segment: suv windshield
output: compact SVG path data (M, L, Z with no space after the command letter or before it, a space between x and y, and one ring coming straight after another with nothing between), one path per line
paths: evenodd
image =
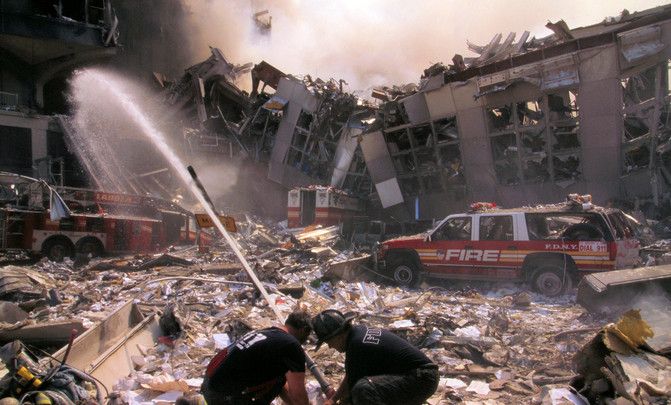
M434 240L470 240L471 236L472 222L471 217L457 217L448 219L433 233L432 238Z

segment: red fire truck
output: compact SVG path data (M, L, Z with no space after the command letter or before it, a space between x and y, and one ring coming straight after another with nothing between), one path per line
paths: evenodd
M43 181L10 173L0 172L0 249L20 249L43 254L56 262L79 252L96 256L105 253L125 253L148 252L173 244L190 243L194 241L192 214L173 203L156 198L72 188L53 188Z
M360 200L345 193L345 192L332 187L320 186L312 186L308 187L298 187L289 191L288 198L288 227L293 228L302 227L314 224L319 224L327 226L337 225L347 221L361 214L362 209L362 205Z

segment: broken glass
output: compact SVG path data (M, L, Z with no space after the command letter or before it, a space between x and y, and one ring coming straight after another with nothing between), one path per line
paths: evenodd
M465 179L463 175L463 168L460 151L458 145L445 145L439 149L439 154L440 164L442 165L445 177L448 184L465 184Z
M622 79L621 83L623 90L623 96L624 106L626 107L644 102L655 97L655 79L657 66L654 66L641 72Z
M543 122L544 117L544 113L541 109L541 103L542 99L531 101L518 102L516 106L517 110L518 126L530 126L537 125Z
M545 152L546 144L546 140L545 129L544 127L536 131L525 131L520 134L521 138L522 145L524 148L524 153L528 155L531 154L535 154Z
M491 108L487 110L487 114L489 119L490 132L497 132L512 129L514 128L514 124L512 118L512 104L508 104L500 107Z
M636 170L648 167L650 164L650 150L647 144L641 144L643 145L634 146L624 151L624 172L629 173Z
M388 145L390 151L393 155L397 151L404 151L410 149L412 145L406 129L390 132L385 133L385 139Z
M450 118L446 118L435 121L433 124L436 135L436 139L437 143L453 141L458 141L458 131L457 126L456 117L452 117Z
M579 124L575 123L568 123L563 125L557 124L551 124L550 128L554 138L554 142L552 146L553 151L559 151L575 149L580 147L580 143L578 135L579 133Z
M546 155L543 153L537 157L531 158L524 161L523 170L524 179L528 182L536 183L537 182L544 182L550 179L550 176L547 165L548 160Z
M312 123L314 116L308 112L301 110L301 112L299 116L297 121L296 126L305 130L310 130L310 124Z
M411 128L410 132L414 138L415 143L416 147L420 147L425 146L429 147L433 145L433 138L432 131L430 125L426 124L427 125L423 125Z
M491 137L491 142L492 152L495 163L495 171L500 183L506 185L515 184L519 183L518 154L519 154L516 141L516 137L514 133L507 134Z
M580 158L576 155L556 156L556 154L553 158L553 173L555 181L561 181L572 180L577 178L581 175L580 168Z
M499 135L491 138L491 144L492 150L494 161L509 159L513 156L516 158L518 153L515 134L513 133L509 133L507 134Z

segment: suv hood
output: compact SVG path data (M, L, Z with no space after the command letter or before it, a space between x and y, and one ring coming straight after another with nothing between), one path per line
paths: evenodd
M423 242L428 234L426 233L421 233L417 234L404 236L401 236L386 240L382 244L393 246L405 242L414 241L418 241Z

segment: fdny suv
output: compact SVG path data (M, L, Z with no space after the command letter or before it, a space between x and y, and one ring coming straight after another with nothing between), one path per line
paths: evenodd
M527 282L535 290L548 296L557 296L569 289L584 274L635 266L639 264L639 242L634 235L635 220L618 209L609 209L592 205L590 196L571 195L566 203L511 209L497 209L493 203L474 203L470 212L448 216L427 233L388 240L379 245L375 257L378 268L401 285L415 286L421 276L465 280L508 281Z

